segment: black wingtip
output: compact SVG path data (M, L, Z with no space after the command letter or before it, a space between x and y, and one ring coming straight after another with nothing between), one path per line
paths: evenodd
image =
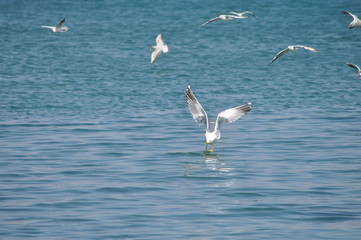
M248 112L252 110L253 108L253 106L251 102L250 102L248 103L247 103L245 108L246 112Z

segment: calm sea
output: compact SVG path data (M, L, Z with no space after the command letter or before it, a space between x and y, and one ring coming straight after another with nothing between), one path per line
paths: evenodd
M4 0L0 2L0 239L227 239L361 239L361 80L347 62L361 65L361 29L347 29L352 18L340 12L346 10L361 16L360 0L342 1L285 1L194 0L176 1L81 0L47 1ZM220 111L252 101L254 108L249 114L235 123L222 125L222 142L217 144L214 153L204 152L204 127L195 124L187 108L184 93L188 82L213 121ZM223 13L247 10L254 12L258 17L229 22L217 21L200 28L200 24ZM150 48L160 32L171 52L162 54L154 65L150 64ZM319 49L318 53L303 50L286 54L271 65L267 65L276 53L288 46L301 44ZM64 18L69 29L67 33L52 33L40 25L54 25Z

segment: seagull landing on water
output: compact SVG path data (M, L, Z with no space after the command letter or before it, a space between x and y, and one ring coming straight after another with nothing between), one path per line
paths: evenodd
M353 21L349 24L349 29L352 29L356 27L361 27L361 20L356 15L351 13L347 11L341 11L345 14L347 14L353 17Z
M254 13L249 11L247 11L239 13L235 12L230 12L226 14L231 14L235 15L235 18L244 19L242 18L247 18L250 16L248 15L255 17L255 18L257 17Z
M347 63L348 66L353 68L357 70L357 73L361 79L361 71L360 67L356 65L351 63Z
M206 22L198 26L201 27L217 20L230 21L234 20L237 17L233 15L219 15L219 16L209 20Z
M168 53L169 51L169 49L167 45L166 46L163 39L163 35L161 33L157 36L156 41L157 45L156 46L152 46L151 49L155 49L154 50L151 55L151 64L153 64L161 53L161 52Z
M68 31L68 27L66 26L64 26L65 20L64 18L63 20L62 20L55 26L41 26L41 27L50 29L52 33L53 31L53 33L56 32L66 32Z
M288 52L292 52L296 51L301 48L303 48L307 50L315 52L319 52L318 50L311 47L309 47L301 45L297 45L293 46L289 46L278 53L276 55L269 63L269 65L273 63L273 62L279 58L284 54Z
M221 137L220 131L221 123L233 122L237 120L248 113L252 108L251 102L243 105L228 109L219 113L216 120L214 129L212 132L210 128L210 123L207 114L193 93L191 89L190 85L188 85L185 93L187 104L188 102L188 107L195 121L200 123L204 122L206 126L206 131L205 135L206 143L206 150L209 143L213 147L208 151L213 152L214 150L214 145Z

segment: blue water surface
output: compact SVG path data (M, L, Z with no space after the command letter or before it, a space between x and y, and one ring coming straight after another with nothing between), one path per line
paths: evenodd
M174 1L84 0L15 1L0 1L0 239L258 239L359 239L361 235L361 82L354 69L347 66L348 62L361 65L361 29L347 29L352 18L340 12L346 10L361 16L360 1L286 1L194 0ZM213 153L204 151L204 127L195 125L183 95L189 83L213 122L219 111L252 101L254 109L236 123L222 125L222 138ZM258 17L229 22L217 21L198 28L204 22L223 13L247 10L254 12ZM154 65L150 64L150 48L161 32L171 52L161 55ZM302 44L319 49L318 53L302 50L284 55L269 67L268 63L275 54L288 46ZM52 33L41 25L54 25L64 18L69 29L67 33Z

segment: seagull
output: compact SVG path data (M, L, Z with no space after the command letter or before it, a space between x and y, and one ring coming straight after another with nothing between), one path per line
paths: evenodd
M64 26L65 20L66 19L61 20L56 26L42 26L40 27L47 28L51 29L51 32L66 32L68 31L68 27L66 26Z
M168 53L169 51L169 49L167 45L166 46L163 39L163 35L161 33L157 36L156 41L157 45L156 46L152 46L151 49L155 49L154 50L151 55L151 64L153 64L156 60L160 54L161 52Z
M361 27L361 20L358 18L359 17L347 11L341 11L345 14L347 14L353 17L353 21L349 24L349 29L351 29L357 27Z
M237 120L248 113L248 112L252 110L252 106L251 102L232 108L226 110L219 113L216 120L214 129L212 132L210 128L210 123L207 114L193 93L189 84L188 85L185 93L187 104L188 102L188 107L193 117L193 119L201 125L203 121L206 126L206 131L205 135L206 143L206 150L209 143L213 147L208 151L213 152L214 150L214 144L221 138L220 129L221 123L233 122Z
M229 12L226 14L231 14L236 15L235 18L243 19L244 18L248 18L249 16L247 15L250 15L256 18L257 17L254 13L249 11L247 11L239 13L235 12Z
M347 63L348 66L354 68L358 71L357 73L361 78L361 71L360 67L356 65L351 63Z
M303 48L307 50L315 52L319 52L318 50L311 47L309 47L301 45L296 45L294 46L289 46L278 53L276 55L269 63L269 65L273 63L273 62L279 58L284 54L288 52L293 52L301 48Z
M198 26L201 27L217 20L230 21L234 20L236 17L237 16L229 15L219 15L219 16L209 20L209 21L206 22Z

